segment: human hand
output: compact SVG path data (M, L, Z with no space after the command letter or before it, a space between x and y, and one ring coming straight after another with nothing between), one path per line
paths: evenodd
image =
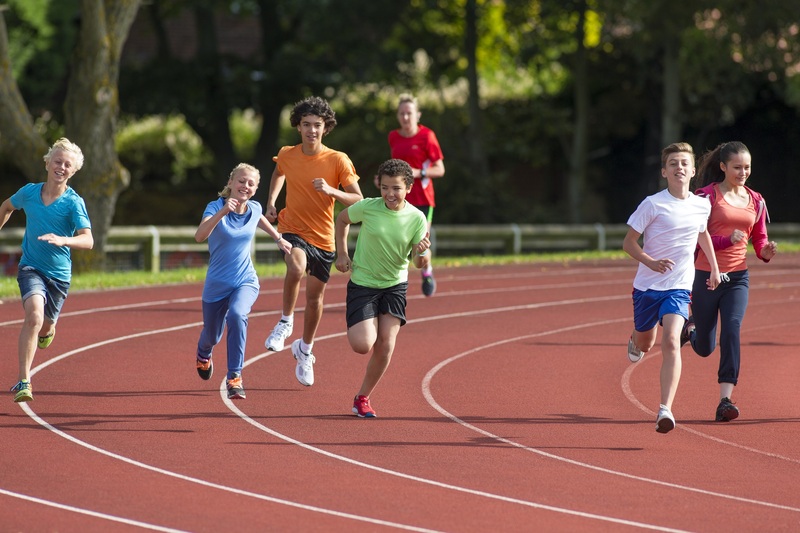
M777 243L774 241L770 241L762 248L761 253L762 258L768 261L774 257L777 253Z
M273 205L268 205L266 209L265 216L266 217L268 221L274 224L277 220L277 210L275 206Z
M718 287L721 282L720 273L717 271L710 273L709 279L706 282L708 290L714 290Z
M431 243L429 237L431 233L427 232L424 238L416 245L414 249L417 255L424 255L429 248L430 250Z
M663 259L653 260L645 264L647 267L654 271L662 274L667 272L671 270L675 264L673 260L667 258Z
M293 247L291 243L282 238L281 238L276 241L276 243L279 249L283 252L288 255L290 254Z
M38 240L44 241L48 243L56 246L61 247L65 246L67 242L66 237L55 235L57 234L49 233L38 237Z
M337 270L341 272L349 272L352 264L349 255L345 253L346 254L338 254L335 265Z
M226 200L222 210L226 213L232 212L236 212L240 204L238 200L234 198L230 197L226 199Z
M746 234L743 230L735 229L730 236L730 240L732 244L735 244L741 241L746 238Z
M312 183L315 190L319 192L323 193L329 196L331 195L333 188L328 185L326 181L322 178L315 178Z

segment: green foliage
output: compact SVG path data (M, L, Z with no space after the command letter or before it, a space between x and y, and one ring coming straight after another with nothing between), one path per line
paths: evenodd
M232 141L236 152L240 160L245 161L253 161L255 154L255 150L262 126L262 118L252 109L247 109L243 110L237 109L232 112L230 119L230 128Z
M186 123L182 116L151 116L139 119L132 120L120 127L116 139L116 146L120 159L126 167L132 170L132 181L139 182L144 181L149 176L156 176L155 182L169 187L182 184L186 179L188 170L211 164L211 160L208 153L204 150L202 140ZM139 186L133 183L133 187Z

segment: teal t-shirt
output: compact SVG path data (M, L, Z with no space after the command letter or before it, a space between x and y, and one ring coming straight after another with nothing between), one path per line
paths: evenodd
M361 223L352 265L351 281L361 286L372 288L387 288L407 281L409 260L413 246L424 238L427 231L427 224L424 214L406 201L404 208L397 212L387 208L382 197L363 199L347 208L348 215L352 223Z
M26 184L10 197L13 208L25 210L26 224L19 267L28 266L32 267L50 278L67 282L71 281L71 252L68 246L60 247L37 239L41 236L50 233L65 237L73 237L78 230L91 227L84 200L70 187L51 204L45 206L40 197L44 182Z

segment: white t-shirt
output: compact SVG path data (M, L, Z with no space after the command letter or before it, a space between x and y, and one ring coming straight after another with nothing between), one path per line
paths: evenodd
M705 231L711 208L709 200L690 193L684 200L676 198L669 193L667 188L660 192L645 198L629 218L627 224L634 230L643 235L643 251L654 259L671 259L675 263L672 269L664 273L657 273L640 262L633 284L634 288L642 291L650 289L662 291L676 289L692 290L694 276L694 255L699 233Z

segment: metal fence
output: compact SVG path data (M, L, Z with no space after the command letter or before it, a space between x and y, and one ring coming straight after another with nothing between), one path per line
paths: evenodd
M505 255L542 252L600 250L619 250L628 228L625 224L596 224L574 225L544 224L505 224L501 225L434 225L431 232L432 248L437 256L476 255ZM205 266L209 257L207 243L197 243L194 238L196 226L115 226L110 229L106 247L108 271L143 270L154 272L171 268ZM6 275L16 272L16 264L21 253L20 245L24 232L23 228L4 228L0 233L0 262ZM258 232L252 244L252 254L256 261L267 263L280 261L280 253L276 245L266 233ZM769 224L770 238L782 242L800 242L800 223ZM351 251L355 244L359 227L355 224L350 231Z

